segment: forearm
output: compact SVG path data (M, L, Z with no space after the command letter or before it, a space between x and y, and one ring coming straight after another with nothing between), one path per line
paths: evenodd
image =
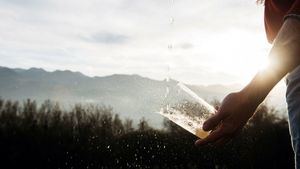
M283 78L285 74L283 73L279 73L276 71L271 69L274 67L268 66L268 68L257 73L250 83L244 88L243 88L241 92L244 96L243 98L245 98L245 102L247 102L254 106L258 106L265 98L275 85Z
M265 98L271 90L287 73L291 71L299 65L300 65L300 20L292 18L288 18L284 23L274 43L269 56L270 58L270 63L267 68L263 70L256 74L256 75L253 79L241 92L245 95L246 99L256 106L260 104Z

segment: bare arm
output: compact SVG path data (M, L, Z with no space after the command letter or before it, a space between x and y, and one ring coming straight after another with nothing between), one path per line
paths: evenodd
M284 23L274 43L269 56L270 58L270 63L268 67L264 70L258 73L248 85L242 90L247 96L249 100L253 101L257 105L261 103L270 91L287 73L291 71L299 65L300 65L300 20L292 18L288 18Z
M243 89L239 92L229 94L223 101L217 113L205 122L203 129L207 131L215 129L209 136L202 140L197 140L195 145L203 145L208 143L221 144L231 137L244 126L255 111L257 107L265 98L274 86L289 72L296 68L300 63L300 20L293 18L288 18L284 23L276 38L270 53L270 64L266 69L257 73L250 83Z

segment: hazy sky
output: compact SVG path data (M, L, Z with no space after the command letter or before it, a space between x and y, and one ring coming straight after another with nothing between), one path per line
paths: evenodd
M168 74L173 78L194 84L229 83L245 83L265 63L270 46L266 41L263 22L263 6L257 6L254 0L124 0L0 0L0 66L28 68L33 67L40 67L50 71L58 69L69 69L75 71L79 71L91 76L101 76L113 74L138 74L157 79L164 79Z

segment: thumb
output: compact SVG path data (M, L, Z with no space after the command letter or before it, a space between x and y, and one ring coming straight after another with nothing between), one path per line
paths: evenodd
M220 111L218 112L214 115L205 121L202 128L203 128L204 131L209 131L215 129L217 125L221 122L222 119L223 121L223 115L221 115L225 113L220 113Z

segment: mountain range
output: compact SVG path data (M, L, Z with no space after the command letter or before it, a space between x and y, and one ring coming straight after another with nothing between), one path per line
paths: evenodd
M134 74L135 75L116 74L108 76L99 77L97 76L93 77L87 76L79 72L75 72L67 70L62 71L58 70L50 72L40 68L21 69L17 68L0 67L0 96L4 99L9 99L22 101L28 98L33 99L40 103L48 99L60 102L64 108L69 108L76 103L90 103L103 105L107 105L113 107L115 113L119 113L121 117L128 117L136 121L144 116L149 122L155 125L159 124L162 118L156 113L160 108L164 100L166 92L166 88L172 85L176 85L178 81L171 79L170 81L166 80L156 80ZM214 99L218 100L222 100L227 93L237 91L243 87L240 85L186 85L201 97L209 101ZM283 98L283 90L281 88L273 93L271 104L275 105L281 109L285 106Z

